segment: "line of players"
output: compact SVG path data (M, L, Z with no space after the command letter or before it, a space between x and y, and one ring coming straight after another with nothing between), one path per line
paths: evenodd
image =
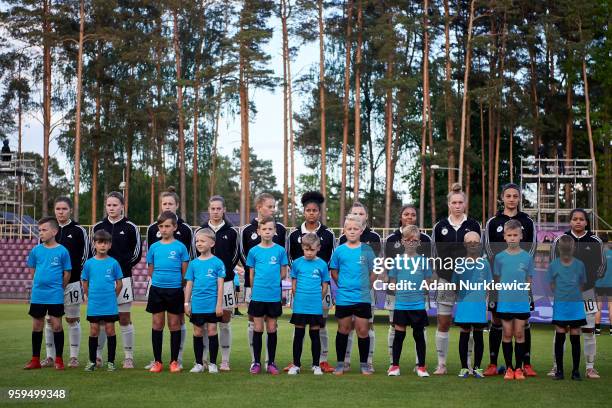
M519 211L520 191L518 185L504 185L501 196L504 208L486 223L483 240L479 223L465 215L465 195L457 185L448 195L449 215L434 226L432 240L421 231L411 240L402 233L416 223L416 209L410 205L402 208L399 228L385 242L385 253L388 258L407 251L418 241L418 254L424 256L452 257L465 256L470 250L479 251L482 240L489 258L493 260L506 249L504 225L510 220L516 220L521 227L519 240L532 260L536 245L535 226L527 215ZM215 330L198 330L197 342L202 336L203 355L208 344L207 333L220 343L222 354L221 370L229 370L229 357L232 340L230 320L236 302L233 281L234 268L240 260L249 268L248 256L251 250L261 244L258 221L274 215L276 204L273 195L263 194L256 199L257 217L244 227L236 230L225 218L223 197L211 197L209 204L210 220L203 226L215 232L213 252L222 262L225 272L222 288L222 314L218 340ZM123 216L123 197L118 193L110 193L106 200L107 217L94 226L94 233L104 230L110 234L112 244L107 254L117 260L122 273L121 289L118 293L118 311L125 356L123 368L133 368L134 329L130 319L130 309L133 298L131 270L140 260L140 238L136 226ZM516 346L518 377L535 375L530 360L530 331L525 313L495 310L497 302L490 298L489 307L492 317L489 340L490 364L484 372L480 368L482 329L487 322L485 309L484 321L454 321L463 328L460 340L462 367L461 376L466 376L464 360L474 341L475 355L473 371L476 375L497 375L497 355L503 339L505 356L514 333ZM373 373L372 359L375 344L371 307L366 308L358 302L343 305L336 298L336 315L339 325L336 347L339 361L335 370L328 363L328 338L325 324L331 303L331 294L327 285L323 294L322 317L318 324L320 347L318 367L324 372L342 373L350 368L353 332L357 330L362 373ZM88 256L89 244L84 229L70 219L71 201L60 197L55 204L56 217L59 223L56 239L67 249L73 265L64 298L66 317L70 332L70 367L78 366L80 328L78 320L83 294L80 288L81 271ZM594 368L595 349L594 320L597 305L593 288L605 270L601 241L589 231L585 211L573 210L568 235L578 243L576 257L585 264L586 279L582 288L588 323L583 327L588 378L599 377ZM336 249L336 241L332 231L319 221L324 198L316 191L303 196L304 223L287 237L286 227L275 222L272 242L287 249L289 265L305 254L300 239L309 232L317 234L320 242L316 255L330 266L338 284L338 265L331 262ZM428 375L424 365L426 315L420 301L392 303L393 296L389 296L385 306L390 309L389 352L392 362L389 375L399 374L397 351L408 325L413 328L417 354L417 375ZM164 290L149 296L148 311L153 314L152 332L155 360L147 367L158 372L164 323L164 312L168 311L168 320L173 348L178 350L171 358L179 369L182 364L182 352L186 331L183 309L170 311L163 303L175 305L180 297L174 290L175 299ZM446 374L446 357L448 353L448 333L452 320L452 309L458 293L441 290L436 295L438 324L435 337L438 362L434 374ZM198 256L192 230L177 214L179 198L171 189L161 195L161 210L175 214L176 228L172 234L186 249L185 261ZM262 317L266 317L269 347L276 340L275 311L265 310L250 314L248 333L253 365L256 361L254 348L261 350ZM61 367L63 363L56 350L63 345L63 333L57 310L48 310L49 317L46 328L47 358L40 364ZM358 240L372 249L373 254L380 255L382 243L379 235L367 227L367 211L363 205L355 202L349 214L361 223ZM156 222L150 226L147 232L149 250L163 236ZM436 270L439 281L453 281L456 277L452 270ZM97 342L97 363L101 364L105 335L101 330ZM250 301L252 281L251 273L245 275L246 299ZM291 375L299 372L299 357L286 368ZM34 306L35 330L40 327L40 311ZM312 322L297 322L296 333L299 340L304 325ZM557 258L558 238L553 244L551 259ZM339 238L339 246L346 246L347 234ZM557 333L554 340L559 343L565 340ZM268 370L274 372L277 366L268 364ZM389 278L400 279L391 272ZM559 333L566 329L558 326ZM559 373L558 367L551 372Z

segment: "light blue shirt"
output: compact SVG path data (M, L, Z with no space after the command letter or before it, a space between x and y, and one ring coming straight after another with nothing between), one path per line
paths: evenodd
M322 283L330 281L329 271L326 262L317 257L311 261L301 257L293 262L291 272L291 278L296 279L296 290L293 305L293 312L303 314L322 315L323 311L322 304Z
M253 247L248 253L246 262L248 268L254 268L254 281L252 284L252 300L262 302L281 302L281 268L288 264L287 254L284 248L274 242L273 246L265 248L260 245Z
M407 258L407 268L402 267L400 268L395 267L389 271L389 278L394 278L398 284L412 284L411 287L406 287L400 290L395 290L395 310L425 310L425 297L426 291L420 288L423 282L432 277L432 271L427 264L427 258L420 255Z
M188 251L184 244L177 240L170 243L164 243L161 241L156 242L150 247L146 258L147 264L154 266L151 282L152 286L163 288L182 288L182 266L183 262L188 262L190 259Z
M517 254L509 254L506 249L495 256L495 261L494 274L499 277L499 282L503 284L519 283L525 283L534 276L535 270L533 258L525 251L521 249ZM497 312L502 313L530 313L530 304L529 291L515 289L503 289L498 291L498 297Z
M571 265L564 265L559 258L555 258L549 265L546 276L546 280L550 283L554 283L553 320L564 321L585 319L586 317L582 295L581 287L586 281L586 275L585 266L583 262L573 257Z
M210 259L203 260L196 258L189 263L184 280L193 282L191 302L192 302L192 313L215 313L218 293L218 279L226 276L224 263L218 258L213 255Z
M456 323L487 323L487 305L486 298L487 292L484 284L492 282L492 275L490 265L487 259L483 259L482 265L477 264L465 266L465 271L461 274L455 273L453 276L453 281L458 287L457 305L454 319ZM462 284L471 286L462 288Z
M110 316L118 314L117 297L115 290L117 280L122 279L123 275L119 264L113 257L109 257L102 259L90 258L85 262L81 277L82 281L88 281L88 297L87 316Z
M338 271L338 276L336 298L336 304L340 306L347 306L362 303L370 303L370 274L373 269L375 256L371 247L367 244L361 243L360 247L351 248L346 244L341 245L333 252L329 268L334 269Z
M596 287L601 288L607 288L612 287L612 249L607 249L605 254L607 262L607 265L604 277L597 280L596 283Z
M35 269L30 302L36 304L64 304L63 272L72 270L70 257L66 248L59 244L55 247L51 248L47 248L42 243L33 248L28 257L27 263L27 267Z

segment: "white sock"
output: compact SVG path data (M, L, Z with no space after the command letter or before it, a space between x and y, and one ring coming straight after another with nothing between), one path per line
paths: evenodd
M328 360L328 355L329 351L328 344L328 335L327 328L325 327L321 327L319 331L320 341L321 345L320 362L327 362Z
M392 362L393 357L392 355L394 338L395 336L395 330L394 326L389 326L388 333L388 339L387 337L388 343L388 353L390 361L391 365L393 361Z
M80 350L81 329L80 322L76 320L76 322L68 324L69 332L70 356L72 358L78 358Z
M436 345L438 360L438 366L446 366L446 360L448 352L449 340L449 332L441 332L437 330L436 333Z
M180 330L181 334L181 338L179 350L178 359L179 364L182 365L183 359L184 344L185 342L187 330L184 322L181 326Z
M45 328L44 326L45 336L46 354L47 358L51 358L54 360L56 356L53 331L52 327L49 321L45 319Z
M584 338L583 342L584 352L585 357L586 369L593 369L595 360L596 350L596 338L594 332L590 333L583 333L583 338Z
M248 342L251 358L251 363L255 362L254 361L253 337L253 335L254 327L253 329L254 323L250 321L248 323L247 330Z
M355 329L351 330L348 336L347 343L347 349L346 351L344 363L350 365L352 351L353 345L354 334L354 330Z
M468 343L468 354L467 359L468 363L468 367L470 370L474 367L472 362L474 346L473 331L471 331Z
M231 347L232 339L232 333L231 322L226 323L220 323L219 336L219 343L221 350L221 354L222 358L221 359L222 363L226 363L229 364L230 358Z
M208 324L204 324L203 329L203 362L208 365L209 357L209 347L208 328Z
M369 350L367 362L369 365L373 364L373 360L375 348L375 333L374 329L370 329L368 332L370 342L369 343Z
M126 326L120 326L121 330L123 345L125 359L133 359L134 337L134 327L131 323Z
M107 339L107 336L105 330L101 330L99 331L98 340L97 357L98 359L102 359L103 354L103 350Z

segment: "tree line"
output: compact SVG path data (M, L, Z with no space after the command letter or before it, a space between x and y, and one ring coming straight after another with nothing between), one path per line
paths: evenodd
M608 31L610 12L607 1L447 0L404 1L400 0L248 0L229 2L210 0L5 0L0 19L0 132L17 136L20 155L25 115L40 117L43 124L43 147L36 204L45 215L55 192L72 193L81 223L93 222L102 216L102 197L125 179L126 206L131 218L144 225L158 213L157 195L170 185L178 186L183 217L196 224L210 194L224 194L230 211L239 211L246 222L255 194L271 190L281 202L281 220L295 226L300 193L310 189L321 190L327 198L326 220L335 227L352 201L363 201L375 226L391 227L406 194L419 206L420 224L428 227L446 211L445 193L456 180L466 186L470 214L481 221L495 212L500 184L520 179L520 157L535 155L542 143L550 157L556 157L556 145L561 142L565 158L592 158L595 164L598 214L607 221L612 218L612 166L609 100L611 93ZM283 141L283 191L277 191L271 162L259 159L249 144L249 124L259 108L251 98L256 89L283 89L282 135L270 135ZM241 146L228 155L219 154L219 146L229 141L219 124L233 116L240 116ZM282 38L283 77L275 77L268 49L275 30ZM48 150L52 133L74 170L72 175L61 175ZM298 52L318 49L317 62L299 75L292 74L292 64ZM297 176L294 163L298 151L310 172ZM434 171L431 164L449 169Z

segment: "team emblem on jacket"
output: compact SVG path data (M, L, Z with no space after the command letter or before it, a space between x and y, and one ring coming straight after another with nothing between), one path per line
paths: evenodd
M157 231L156 236L157 238L161 238L161 232L159 231Z
M399 248L401 247L401 243L399 241L394 244L394 248L398 249Z
M66 237L70 238L73 238L71 234L70 234Z
M448 230L447 228L443 228L441 232L444 236L448 234Z
M503 230L503 226L501 225L497 227L497 232L502 232Z
M252 233L251 238L251 240L256 240L258 236L257 233L253 232L255 233Z
M124 231L122 230L118 233L121 235L125 235Z
M302 236L298 237L297 241L299 242L297 243L301 243L302 239L301 237Z
M223 238L227 240L228 239L226 234L225 236L224 234Z

